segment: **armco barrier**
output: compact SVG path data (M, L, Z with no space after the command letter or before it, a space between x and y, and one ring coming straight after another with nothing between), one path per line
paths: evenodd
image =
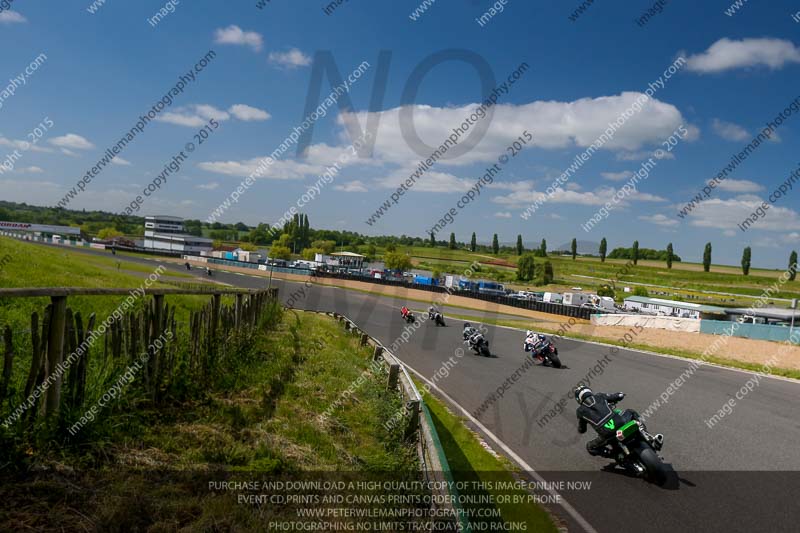
M459 523L458 531L465 533L472 533L472 529L461 507L459 493L455 485L448 461L432 419L420 393L403 363L379 341L361 331L357 324L344 315L336 313L323 313L344 322L346 331L362 335L362 343L367 343L375 348L374 357L382 357L383 362L390 370L390 381L392 374L392 367L398 368L397 380L405 402L408 417L409 429L416 433L417 451L423 467L422 471L426 482L432 482L440 496L437 500L440 507L445 508ZM445 484L449 488L442 488Z
M455 295L487 301L519 308L589 320L591 314L599 312L596 310L568 305L519 299L498 295L481 293L476 291L457 290L449 291L446 287L416 284L398 280L379 279L362 276L319 271L317 277L327 277L394 286L401 286L411 289L439 293L450 292Z
M507 296L481 293L476 291L458 290L451 291L444 287L411 283L404 280L388 279L349 274L321 271L316 271L316 277L324 277L390 286L395 286L435 293L444 293L449 292L454 295L482 300L529 310L589 320L592 314L602 312L597 310L555 303L516 299ZM184 259L204 261L208 263L278 272L308 276L312 274L312 269L304 268L282 267L274 267L225 259L183 255Z
M733 336L742 337L759 340L766 340L780 342L785 342L790 340L790 327L764 324L740 323L735 331L731 332ZM728 321L700 320L700 332L704 333L720 335L730 335L732 322Z

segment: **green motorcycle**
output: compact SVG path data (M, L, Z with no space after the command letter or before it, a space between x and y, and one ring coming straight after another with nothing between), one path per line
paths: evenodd
M664 484L667 478L668 470L658 453L663 447L663 435L659 434L653 435L647 431L644 424L629 409L624 412L618 409L614 409L616 416L611 417L604 426L608 430L615 431L615 439L611 441L611 445L614 450L616 463L625 469L660 485Z

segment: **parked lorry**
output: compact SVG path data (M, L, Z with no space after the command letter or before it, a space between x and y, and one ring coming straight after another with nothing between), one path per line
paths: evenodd
M559 293L545 292L543 297L543 301L547 303L562 303L563 299L562 295Z
M416 284L430 286L438 286L439 280L435 278L427 276L423 276L418 274L414 274L413 283Z
M497 282L484 280L473 281L468 279L459 279L458 286L459 290L478 292L483 294L506 295L505 286Z
M616 311L616 307L614 299L610 297L606 296L601 296L597 298L596 304L602 309L612 311Z
M563 303L566 305L580 306L581 305L592 302L591 294L582 293L569 292L563 294Z

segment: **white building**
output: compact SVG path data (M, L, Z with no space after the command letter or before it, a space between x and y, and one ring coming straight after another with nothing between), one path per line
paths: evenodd
M725 309L718 307L700 304L655 298L636 296L631 296L624 299L624 306L626 310L633 310L647 314L697 319L704 318L718 319L725 314Z
M359 270L363 269L365 256L351 252L334 252L329 255L321 254L315 254L315 262L321 266L326 266L338 270Z
M161 216L145 216L145 232L144 247L159 250L198 254L212 249L212 239L204 238L186 234L183 224L183 219L178 217L159 215Z
M65 244L81 245L85 241L79 227L39 224L35 224L20 222L0 221L0 235L12 237L25 240L43 242L51 242Z

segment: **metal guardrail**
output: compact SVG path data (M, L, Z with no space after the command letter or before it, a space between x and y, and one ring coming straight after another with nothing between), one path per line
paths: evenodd
M313 270L306 268L282 267L269 266L267 271L301 275L313 275L320 278L327 277L382 285L403 287L411 289L439 293L449 293L453 295L476 299L529 310L589 320L592 314L602 313L603 311L576 306L563 304L520 299L497 295L464 290L451 290L441 286L410 283L404 280L395 280L348 274ZM193 260L216 264L254 269L258 269L259 265L255 263L249 263L226 259L191 256L184 255L184 259Z
M200 295L229 294L254 294L265 291L261 289L230 288L213 286L213 287L181 288L166 288L142 287L129 289L111 288L67 287L63 288L53 287L31 288L0 288L0 297L57 297L80 296L112 296L129 295L137 291L143 295Z
M417 443L419 456L423 466L423 473L427 482L435 482L436 492L448 498L438 498L440 502L447 502L441 506L448 509L460 525L459 531L466 533L473 533L460 504L460 499L447 458L430 414L419 391L404 364L378 340L365 333L349 317L336 313L325 313L344 322L346 330L362 334L362 343L372 345L375 349L373 359L382 356L389 369L389 381L391 387L392 379L392 367L397 368L397 377L406 407L409 411L409 428L418 433Z

